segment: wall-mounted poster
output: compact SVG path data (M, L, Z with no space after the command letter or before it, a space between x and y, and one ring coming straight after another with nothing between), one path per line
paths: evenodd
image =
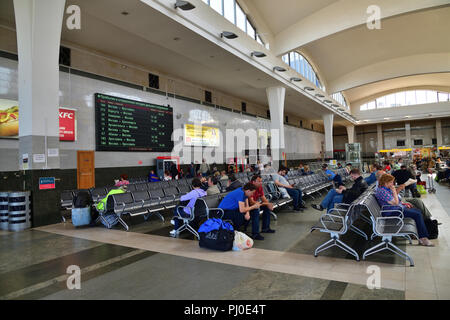
M7 138L18 139L19 133L19 105L18 101L10 100L0 99L0 138ZM60 141L76 141L76 111L72 109L60 108L59 111L59 129Z
M185 124L185 145L193 146L216 147L220 147L220 137L218 128L208 127L199 125Z
M18 138L19 132L19 109L17 101L10 100L0 99L0 138Z

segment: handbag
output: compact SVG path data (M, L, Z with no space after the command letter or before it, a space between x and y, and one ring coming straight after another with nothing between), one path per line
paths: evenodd
M420 194L427 194L425 187L422 185L417 185L417 190L419 193Z
M432 240L438 238L438 232L439 234L438 227L438 221L436 220L427 219L425 220L424 220L429 236L428 238Z

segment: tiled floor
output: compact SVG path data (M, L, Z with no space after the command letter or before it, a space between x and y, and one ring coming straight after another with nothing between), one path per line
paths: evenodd
M448 247L450 234L450 213L442 200L450 190L445 186L439 186L437 195L427 195L422 198L436 219L443 223L440 228L440 236L433 249L408 244L404 241L397 241L415 259L415 267L411 268L404 260L389 253L382 253L369 257L367 261L358 262L351 256L336 248L327 251L315 258L312 253L316 247L328 239L328 235L317 232L309 233L310 227L318 221L319 215L317 211L309 209L302 213L285 210L278 213L278 220L271 223L277 233L266 235L265 241L256 241L253 249L242 252L216 252L199 248L198 243L187 234L178 239L167 237L170 226L167 214L165 224L156 218L144 223L137 218L131 219L131 232L125 232L119 228L110 231L102 227L76 229L70 223L53 225L18 233L0 232L0 299L217 299L240 300L244 296L248 299L386 299L392 300L415 299L450 299L450 252ZM82 271L81 290L68 290L66 285L67 275L66 270L69 265L78 265ZM381 289L368 290L368 267L374 265L380 267ZM342 238L349 245L362 251L369 246L368 242L353 233ZM361 228L368 232L370 228L361 224Z

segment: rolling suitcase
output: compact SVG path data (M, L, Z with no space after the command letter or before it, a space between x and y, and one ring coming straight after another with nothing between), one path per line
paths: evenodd
M436 189L434 187L434 181L435 175L433 173L429 173L427 178L428 184L428 192L431 193L436 193Z

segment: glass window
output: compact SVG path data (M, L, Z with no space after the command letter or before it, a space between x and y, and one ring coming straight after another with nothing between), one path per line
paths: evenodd
M369 102L367 105L367 110L371 110L376 108L375 101L371 101L373 102Z
M436 103L438 102L438 98L437 93L436 91L432 91L428 90L430 91L426 91L427 99L427 103Z
M391 94L391 95L386 96L386 106L389 107L393 107L397 106L396 101L396 96L395 94Z
M256 33L254 28L251 23L247 20L247 34L252 38L256 40Z
M236 22L237 27L241 29L242 31L246 32L246 16L245 14L239 5L236 3Z
M209 5L209 0L204 0L202 1Z
M396 105L399 106L405 106L406 104L406 92L400 92L395 94L396 98Z
M287 54L282 57L283 62L284 62L289 65L289 55Z
M295 61L294 52L290 52L289 55L289 64L291 68L294 68L294 66L293 66Z
M417 90L416 92L416 96L417 104L426 104L427 102L427 95L426 91L422 90Z
M449 101L449 94L447 93L443 93L439 92L438 94L439 102L444 102Z
M415 93L417 93L414 91L407 91L406 94L406 105L415 105L416 103L416 97Z
M224 17L232 23L235 24L235 0L223 0L224 2Z
M368 107L367 104L363 104L362 106L361 104L360 110L363 111L367 110Z
M257 42L261 44L262 45L264 45L264 43L260 37L261 36L257 35Z
M212 8L220 14L223 15L222 0L210 0L210 4L211 8Z
M376 100L376 105L378 109L384 108L388 107L386 103L386 97L381 97Z

